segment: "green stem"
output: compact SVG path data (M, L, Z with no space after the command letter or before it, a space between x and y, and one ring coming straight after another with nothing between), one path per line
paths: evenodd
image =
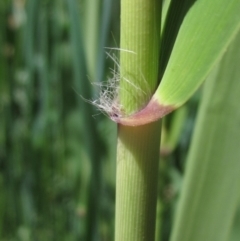
M115 241L153 241L155 232L156 207L157 193L158 168L160 137L160 121L139 127L130 127L119 125L118 132L117 161L117 177L116 208ZM121 0L121 50L120 63L121 70L120 95L120 103L125 114L132 113L145 104L149 100L157 85L158 69L160 28L161 6L161 1L155 0L135 0L131 1L125 0Z
M130 1L126 0L121 0L121 41L120 70L121 79L120 86L120 100L123 107L123 112L127 115L138 110L148 102L155 90L157 86L159 52L160 40L161 5L161 1L153 0L134 0Z
M119 131L117 169L116 215L116 220L115 241L132 241L136 240L141 241L145 240L150 241L154 240L155 226L157 191L158 169L158 161L160 140L160 122L156 122L152 124L139 127L128 127L120 126Z

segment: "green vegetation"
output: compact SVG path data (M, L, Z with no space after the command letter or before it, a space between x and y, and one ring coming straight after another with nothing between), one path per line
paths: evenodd
M119 125L118 130L117 162L116 211L115 236L115 241L128 240L154 240L157 187L160 138L160 120L158 122L143 126L133 128ZM120 89L119 98L122 106L126 114L130 113L143 105L157 86L160 37L159 33L161 5L159 1L131 1L125 0L121 2L121 41L120 48L126 50L121 52L120 57Z
M5 0L0 3L0 222L0 241L56 240L61 241L146 241L236 241L240 239L240 147L240 94L240 78L239 19L240 0L185 0L181 1L113 0ZM152 103L153 98L165 108L164 114L187 102L184 106L159 120L152 110L144 107ZM135 123L143 111L149 124L141 125L146 122ZM205 79L204 85L188 100ZM105 109L110 119L99 112ZM109 119L122 123L117 125ZM130 121L132 126L126 126Z

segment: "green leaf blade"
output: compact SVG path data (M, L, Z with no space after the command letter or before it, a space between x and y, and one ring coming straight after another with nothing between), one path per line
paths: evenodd
M217 61L218 61L237 32L240 26L239 14L240 10L240 1L236 0L227 3L225 0L218 0L212 1L202 0L195 3L189 11L185 18L180 30L167 67L161 83L155 94L155 98L163 105L172 105L177 107L183 104L194 92L201 84L207 76L209 72Z
M218 67L211 75L206 84L202 101L187 162L184 184L178 207L170 241L177 241L181 240L188 241L192 240L197 241L224 241L228 240L235 213L239 204L240 192L239 186L240 180L240 151L239 147L240 139L239 131L240 117L239 105L240 99L239 91L240 87L240 71L236 63L240 62L240 52L239 48L240 33Z

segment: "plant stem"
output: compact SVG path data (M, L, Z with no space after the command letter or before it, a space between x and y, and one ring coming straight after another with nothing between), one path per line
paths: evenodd
M160 137L160 121L138 127L130 127L119 125L118 132L117 159L117 177L116 208L115 241L142 241L146 240L150 241L154 241L156 211L158 168ZM129 114L141 108L151 97L157 85L159 50L160 27L161 7L161 1L153 0L135 0L131 1L125 0L121 0L121 44L120 69L121 73L120 92L120 103L125 114Z
M125 240L126 241L132 241L136 240L141 241L146 240L150 241L154 240L156 209L157 191L158 169L158 162L160 139L160 122L156 122L152 124L139 127L128 127L120 126L119 129L117 169L117 179L116 222L115 241Z
M131 112L135 112L147 104L158 84L157 80L158 74L158 67L160 39L161 6L161 1L153 0L134 0L130 1L126 0L121 0L121 38L120 73L121 77L120 88L120 101L126 115L130 114Z

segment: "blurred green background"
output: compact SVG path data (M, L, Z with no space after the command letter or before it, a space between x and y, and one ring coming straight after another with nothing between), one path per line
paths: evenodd
M0 241L24 241L33 240L40 241L65 240L69 241L82 240L113 240L114 230L115 174L115 161L117 126L82 98L92 100L97 98L100 89L92 82L101 83L111 77L115 65L106 53L118 56L118 52L104 47L118 48L119 42L120 2L111 0L1 0L0 4L0 167ZM164 135L166 136L173 122L177 122L177 136L172 143L164 145L163 135L162 160L160 167L160 176L158 210L158 226L164 241L168 239L172 216L181 183L183 168L199 98L199 92L187 105L182 117L173 118L171 114L164 122ZM161 224L159 216L166 220Z

